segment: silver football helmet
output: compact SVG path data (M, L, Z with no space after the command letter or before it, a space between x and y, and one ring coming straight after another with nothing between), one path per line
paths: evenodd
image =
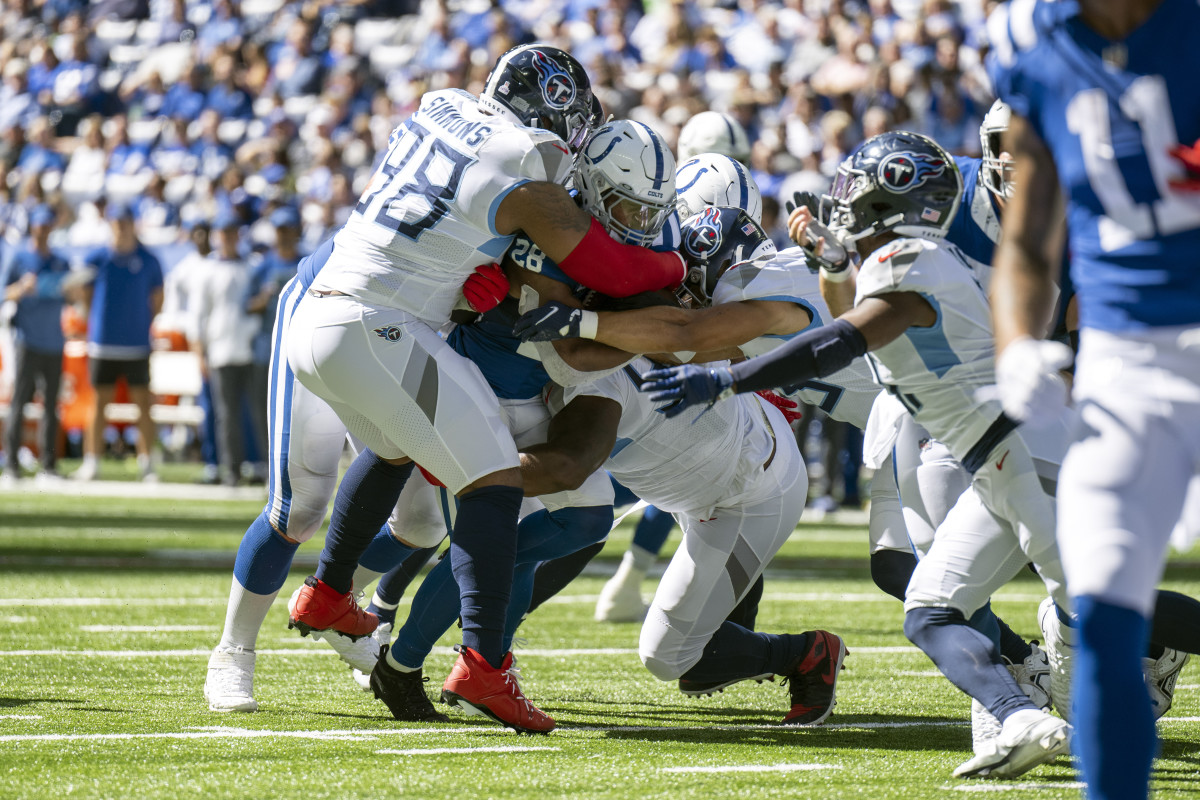
M676 205L675 184L675 161L662 138L645 124L627 120L615 120L600 127L584 145L575 166L574 185L579 191L583 207L613 234L625 243L647 246L653 243Z
M729 156L717 153L702 153L685 162L676 173L676 188L681 218L687 218L710 206L741 208L759 225L762 221L762 203L760 191L746 167Z
M982 161L981 174L984 187L1001 199L1010 199L1014 194L1014 167L1011 158L1001 159L1003 133L1008 129L1012 115L1011 108L1001 100L996 100L983 119L980 129L980 137L982 149Z
M683 127L679 135L677 148L679 161L684 162L701 153L720 153L742 162L748 161L750 154L750 144L746 131L738 121L729 115L714 111L706 111L693 116Z

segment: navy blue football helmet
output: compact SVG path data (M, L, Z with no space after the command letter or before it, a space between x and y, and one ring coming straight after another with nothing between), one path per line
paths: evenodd
M727 207L710 206L681 222L682 241L680 251L687 263L688 271L681 289L681 300L688 301L694 306L707 307L712 304L712 295L721 276L733 266L748 261L772 257L776 251L774 244L762 228L743 209Z
M830 193L821 200L829 206L829 227L848 248L861 238L892 231L904 236L938 240L944 237L956 213L962 193L962 177L952 157L930 138L912 132L895 131L881 134L862 143L839 167Z
M595 126L600 123L603 112L591 89L589 76L577 60L561 49L546 45L533 44L515 47L502 55L488 77L479 100L480 106L495 114L515 119L526 126L550 130L563 139L574 153L578 151Z

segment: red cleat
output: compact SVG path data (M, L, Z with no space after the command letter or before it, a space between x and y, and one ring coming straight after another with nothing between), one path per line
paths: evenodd
M517 670L513 665L513 654L507 653L500 669L494 668L475 651L465 646L458 646L459 657L444 685L441 697L443 701L472 715L486 716L520 733L548 733L556 727L555 721L531 704L524 696L517 682Z
M808 631L809 638L808 648L785 679L789 686L792 704L791 709L781 723L787 725L810 726L821 724L829 717L836 702L835 696L836 684L843 661L848 652L842 639L826 630Z
M339 593L313 576L309 576L289 600L289 628L299 629L303 637L314 631L333 630L354 640L370 634L380 624L377 616L360 608L352 593Z

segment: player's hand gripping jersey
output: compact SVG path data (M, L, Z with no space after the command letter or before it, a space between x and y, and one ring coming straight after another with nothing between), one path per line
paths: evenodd
M805 308L813 319L808 327L789 335L765 335L738 347L748 357L758 356L770 351L805 331L829 323L833 318L820 294L819 275L808 268L802 249L795 247L781 251L769 259L749 261L730 267L718 280L712 297L713 305L750 300L793 302ZM814 379L792 386L782 387L780 393L791 399L818 407L836 420L847 422L861 429L865 427L870 410L879 389L866 362L861 358L849 366L823 379Z
M856 305L868 297L900 291L918 292L937 312L937 323L931 327L910 327L900 337L868 354L880 384L903 403L916 421L947 446L956 459L967 465L967 456L1001 414L1000 404L992 399L981 405L975 398L975 391L994 382L994 351L988 298L969 262L955 246L944 242L902 238L882 246L863 262L857 277Z
M368 303L403 309L438 328L462 296L461 285L479 264L498 261L514 239L495 231L495 216L502 200L513 189L530 181L566 182L573 162L565 142L549 131L525 127L479 110L474 97L457 89L424 94L419 109L392 133L387 154L343 229L337 234L332 255L313 286L318 290L336 290Z

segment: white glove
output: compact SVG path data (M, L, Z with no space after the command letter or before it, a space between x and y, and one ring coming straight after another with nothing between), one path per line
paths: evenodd
M1034 424L1050 422L1060 417L1067 404L1067 391L1065 383L1059 371L1071 365L1074 356L1070 347L1059 342L1022 337L1010 343L996 362L997 392L1005 414L1017 421Z

